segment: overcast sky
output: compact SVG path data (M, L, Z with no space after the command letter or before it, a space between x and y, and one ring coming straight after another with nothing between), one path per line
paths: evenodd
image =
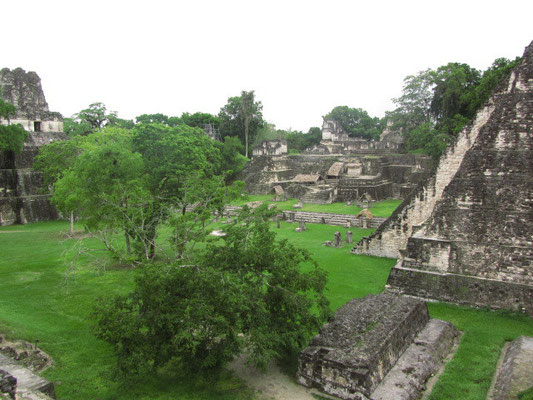
M140 114L160 112L169 115L200 111L216 114L229 97L239 95L242 90L255 90L256 98L263 102L263 118L281 128L307 131L310 126L321 126L322 116L339 104L365 109L373 116L383 116L385 111L393 108L392 98L400 95L404 76L451 62L463 62L483 71L498 57L512 58L522 55L524 49L533 39L533 0L481 1L361 1L351 0L304 1L202 0L174 1L151 0L135 1L94 0L88 1L14 0L0 4L2 35L0 67L21 68L38 72L51 110L60 112L67 117L95 102L102 102L121 117L130 119Z

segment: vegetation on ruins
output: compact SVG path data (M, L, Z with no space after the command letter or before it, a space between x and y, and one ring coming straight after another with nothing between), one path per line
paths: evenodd
M4 125L0 124L0 151L5 151L18 153L22 150L23 144L29 135L20 124L9 124L9 120L11 116L15 115L15 107L11 104L6 102L0 97L0 120L5 119L8 123L8 125Z
M263 127L256 134L253 144L254 147L260 145L262 141L273 140L286 140L289 153L299 153L310 147L319 144L322 138L322 134L321 129L317 127L313 127L306 133L299 131L277 129L274 124L265 123Z
M273 214L264 206L252 211L246 208L224 230L226 234L220 240L212 241L194 255L194 264L172 263L145 265L137 277L135 290L127 296L119 296L101 303L95 312L97 336L111 343L118 357L118 369L128 375L148 369L161 368L169 363L191 372L219 369L245 349L250 361L263 368L274 358L280 358L299 350L329 316L328 302L323 293L326 281L325 272L312 262L306 250L298 249L285 240L279 241L271 230L269 218ZM305 272L301 269L304 262L312 265Z
M498 84L506 78L519 59L512 61L500 57L483 73L463 63L449 63L434 70L428 69L405 78L402 96L393 100L398 108L387 113L386 118L392 125L391 129L402 131L407 140L407 145L410 150L421 150L437 159L445 148L455 137L460 130L473 119L476 113L488 99Z
M378 117L370 117L366 110L359 108L351 108L347 106L337 106L324 116L325 119L332 119L338 122L343 129L349 136L367 139L378 139L383 129L383 122Z

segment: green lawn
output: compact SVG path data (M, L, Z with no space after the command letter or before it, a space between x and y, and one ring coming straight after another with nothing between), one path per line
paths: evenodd
M249 195L231 204L241 206L249 202L256 201L262 201L267 204L273 203L281 210L289 210L315 212L346 214L350 214L355 215L360 212L363 208L352 205L348 206L346 203L318 204L304 204L302 209L294 209L293 205L297 204L298 200L296 199L291 199L280 202L273 202L274 195ZM391 199L372 203L369 208L373 215L377 217L389 217L402 201Z
M45 373L46 377L56 382L58 399L248 399L253 396L240 381L226 373L217 380L208 381L203 377L190 378L180 376L178 372L162 374L156 377L145 377L121 387L111 374L114 358L107 344L94 338L91 332L90 312L95 299L101 295L126 292L132 289L134 272L128 269L108 268L104 271L91 265L87 259L82 260L81 266L65 279L66 261L76 243L76 239L63 239L69 224L62 222L50 222L20 226L0 227L0 331L14 338L22 338L30 341L39 340L39 345L53 357L56 365ZM449 320L464 332L457 355L450 363L434 390L431 399L485 399L499 353L505 341L524 335L533 335L533 320L516 314L490 312L436 303L428 306L433 317ZM382 291L394 260L350 254L351 245L335 248L322 246L324 241L333 239L334 232L340 231L344 239L346 228L316 224L307 224L308 230L300 233L295 232L296 225L282 222L280 230L273 228L280 238L286 238L298 246L308 248L319 264L328 271L329 278L327 294L334 310L352 298ZM373 231L351 228L355 241ZM84 239L86 243L98 247L94 239Z

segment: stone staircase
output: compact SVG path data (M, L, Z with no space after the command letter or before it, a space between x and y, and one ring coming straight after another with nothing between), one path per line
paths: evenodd
M413 193L412 197L403 203L400 209L396 212L383 224L382 228L369 237L364 238L353 248L352 253L359 254L365 254L393 258L399 258L401 249L406 249L408 239L414 231L413 227L422 225L431 215L437 203L442 197L443 192L459 169L466 153L470 150L483 126L487 123L494 109L494 101L489 101L485 107L479 111L473 124L461 131L455 143L450 146L441 157L435 173L425 184L420 186L417 192Z
M0 399L21 400L48 400L55 399L55 389L53 383L38 375L38 373L49 367L52 363L50 357L30 343L26 342L14 342L6 341L0 334Z

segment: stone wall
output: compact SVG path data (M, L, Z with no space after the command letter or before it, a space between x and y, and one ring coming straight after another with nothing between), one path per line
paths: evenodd
M487 400L499 400L518 399L519 394L533 387L533 337L521 336L505 346L501 366L497 372L493 385L493 389L487 397ZM523 396L524 399L531 398L530 396Z
M283 215L283 219L290 222L320 223L329 225L344 226L350 225L356 227L363 227L364 223L363 218L356 218L355 215L327 213L296 211L282 211ZM385 218L375 217L372 219L367 219L366 222L368 228L376 228L385 221Z
M533 287L529 285L474 277L463 275L407 268L402 267L400 262L391 271L387 283L390 290L409 295L459 304L487 308L512 310L518 312L526 312L533 309Z
M257 146L253 149L253 157L262 156L278 156L283 155L288 153L287 141L283 140L270 140L262 142Z

